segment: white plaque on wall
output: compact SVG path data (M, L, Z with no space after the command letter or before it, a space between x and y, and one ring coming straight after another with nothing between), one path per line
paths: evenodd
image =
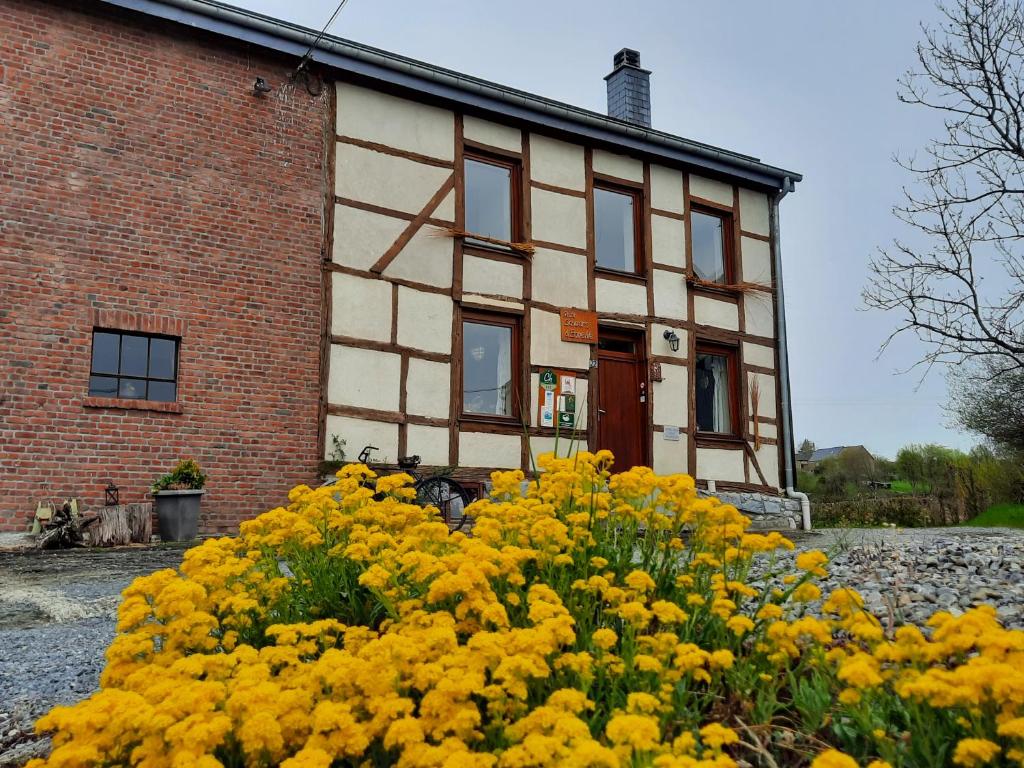
M665 426L663 429L663 439L669 441L680 441L680 428L677 426Z

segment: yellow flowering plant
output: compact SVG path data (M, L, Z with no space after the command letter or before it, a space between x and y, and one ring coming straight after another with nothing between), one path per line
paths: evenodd
M802 552L788 569L779 554L793 545L778 533L754 533L736 508L696 494L692 478L638 467L613 475L611 454L603 450L562 459L543 455L529 484L521 471L494 473L491 496L471 504L472 533L451 533L434 511L416 506L409 476L378 478L364 465L345 466L332 487L292 489L289 504L242 524L238 537L210 540L186 553L181 567L138 579L125 591L99 692L75 706L54 708L37 726L54 737L52 754L32 768L280 766L284 768L355 766L526 768L544 766L727 768L742 765L884 766L1024 765L1024 633L1004 630L990 609L935 617L926 631L904 626L888 637L852 590L837 590L812 614L827 556Z

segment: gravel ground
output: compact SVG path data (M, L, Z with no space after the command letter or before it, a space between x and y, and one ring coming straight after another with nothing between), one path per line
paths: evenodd
M182 560L180 548L130 548L112 550L80 550L65 552L0 552L0 768L22 765L28 758L44 752L49 744L32 736L32 723L55 704L73 703L95 690L103 663L103 651L113 636L115 614L120 592L137 576L177 564ZM863 593L867 606L887 625L901 621L924 622L936 609L959 611L983 602L995 603L1006 625L1024 628L1024 529L949 528L945 529L867 529L791 532L798 550L818 548L830 553L829 576L821 585L826 593L838 585L850 585Z
M113 636L116 609L121 591L137 576L181 563L181 548L136 548L39 552L34 551L0 552L0 739L0 766L18 766L47 748L47 741L34 738L33 721L56 704L73 704L96 689L103 664L103 652Z

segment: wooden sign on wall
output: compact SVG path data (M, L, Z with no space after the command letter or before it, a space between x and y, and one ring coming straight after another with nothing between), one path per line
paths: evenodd
M561 341L566 342L596 344L598 340L598 327L597 312L568 308L561 308L560 313Z

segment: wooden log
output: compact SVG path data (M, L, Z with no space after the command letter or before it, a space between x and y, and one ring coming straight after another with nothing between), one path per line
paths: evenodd
M98 522L90 531L91 545L99 547L122 546L132 543L149 543L152 530L151 525L152 503L135 503L103 507L97 510Z

